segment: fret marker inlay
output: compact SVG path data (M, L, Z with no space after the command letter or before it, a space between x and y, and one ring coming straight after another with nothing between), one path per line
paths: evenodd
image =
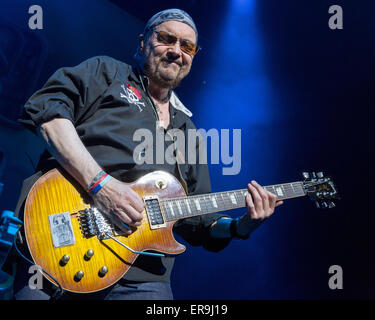
M177 204L180 215L183 215L181 208L180 202L177 201Z
M231 194L230 197L231 201L233 204L237 204L236 198L235 198L234 194Z
M214 207L217 208L218 207L215 197L211 197L212 202Z
M201 211L201 209L200 204L198 199L195 199L194 201L196 205L197 209L197 210Z
M169 203L169 206L171 210L172 216L174 216L174 212L173 207L171 203Z
M283 196L283 194L284 196L283 191L281 187L276 187L275 189L278 196Z
M191 215L191 211L189 203L187 199L185 199L185 202L187 206L189 212Z

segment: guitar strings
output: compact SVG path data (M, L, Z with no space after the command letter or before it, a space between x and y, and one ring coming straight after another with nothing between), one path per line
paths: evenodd
M161 200L161 204L168 220L176 220L176 215L171 212L170 206L171 202L175 210L177 210L176 204L178 206L179 216L185 217L210 213L213 212L224 211L244 207L246 204L245 199L243 195L248 193L247 189L239 189L241 190L227 191L202 195L198 195L175 198L165 199ZM301 182L295 182L287 184L263 187L269 190L270 188L281 187L285 195L282 199L286 199L292 197L301 196L305 195ZM217 203L217 208L212 205L213 199L223 206L221 209ZM234 204L228 195L232 195L235 197L237 204ZM198 210L193 200L199 200L200 210ZM192 209L196 214L191 214ZM191 209L189 211L187 206ZM297 187L300 190L296 190Z

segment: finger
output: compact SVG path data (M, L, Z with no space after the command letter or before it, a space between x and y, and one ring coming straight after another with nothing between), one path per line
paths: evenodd
M269 203L268 196L264 188L257 183L257 182L253 180L251 183L251 185L253 185L259 195L260 199L261 197L262 207L262 211L257 213L261 213L262 216L269 212Z
M275 210L276 200L277 199L276 195L275 195L267 190L266 191L268 197L269 209L266 213L266 217L268 218L273 214Z
M143 200L139 195L139 194L134 191L131 188L131 193L129 196L129 202L134 209L138 212L140 213L141 212L145 209L145 204Z
M281 200L277 201L276 202L275 207L277 207L283 204L283 201Z
M245 198L246 204L248 208L248 210L252 219L256 219L258 218L257 215L255 208L254 201L253 203L252 196L249 194L251 193L248 193Z
M131 220L129 221L122 221L130 225L137 226L141 225L141 220L142 222L143 217L142 213L139 212L132 207L132 206L129 205L124 208L124 215L125 215Z
M111 219L114 224L125 234L130 235L133 231L131 227L127 224L125 223L119 218L115 216L112 216Z
M273 193L269 192L271 191L266 190L266 192L267 192L270 205L270 208L274 209L276 204L277 198L277 196Z
M255 181L253 179L252 184L257 190L261 197L262 197L263 201L267 202L269 201L268 197L269 199L268 191L263 187Z
M145 204L141 196L136 192L133 189L129 188L126 193L125 196L125 200L138 212L142 212L145 208Z
M117 209L116 211L112 211L110 216L116 219L117 222L124 223L128 225L132 225L133 223L133 221L129 216L126 209Z

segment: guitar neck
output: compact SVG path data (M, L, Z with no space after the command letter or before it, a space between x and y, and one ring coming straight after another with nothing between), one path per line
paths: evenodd
M184 218L212 213L240 208L246 206L245 196L249 193L247 189L241 189L229 191L198 195L168 199L164 199L160 201L165 217L166 221L172 221ZM294 182L289 183L266 186L264 188L277 196L277 200L282 200L304 196L306 195L302 182Z

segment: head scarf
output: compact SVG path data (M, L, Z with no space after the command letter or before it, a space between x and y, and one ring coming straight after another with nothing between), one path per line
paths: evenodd
M168 9L166 10L160 11L150 18L145 27L144 32L143 34L146 35L149 31L154 29L156 26L166 21L178 21L184 23L188 25L195 31L196 37L198 40L198 32L195 24L193 20L189 14L184 11L180 9Z

